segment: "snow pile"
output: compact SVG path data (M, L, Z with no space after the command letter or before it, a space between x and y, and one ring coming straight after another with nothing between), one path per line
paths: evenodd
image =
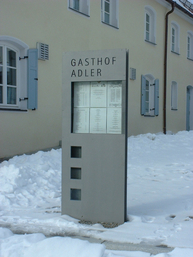
M157 257L176 257L193 256L193 243L192 239L193 223L193 203L192 199L193 187L193 131L188 132L182 131L175 135L151 134L140 135L128 138L128 171L127 212L129 221L113 229L108 229L99 224L91 225L82 225L75 219L66 215L61 215L61 149L48 152L41 152L31 155L16 156L8 161L0 162L0 226L10 228L15 234L5 228L0 228L0 257L45 256L97 256L110 257L114 256L149 257L150 253L136 252L123 252L106 250L102 244L93 244L76 239L69 238L69 236L86 236L105 241L109 240L115 242L157 246L165 246L176 247L172 252L155 255ZM17 233L29 233L29 235L17 235ZM48 236L59 235L56 237L45 238Z
M0 245L1 247L0 256L5 257L5 256L20 257L44 257L42 256L49 257L59 256L62 257L78 257L76 256L85 257L89 257L91 256L96 257L100 257L104 255L105 247L104 245L96 244L92 244L87 241L77 239L73 239L68 237L64 238L60 237L47 238L42 234L17 235L13 235L8 229L4 229L0 228Z
M32 155L28 155L16 156L8 161L9 162L5 161L0 164L0 210L9 210L27 208L41 208L42 205L47 205L53 204L60 207L61 195L61 150L53 150L49 152L43 152L41 151L37 153Z

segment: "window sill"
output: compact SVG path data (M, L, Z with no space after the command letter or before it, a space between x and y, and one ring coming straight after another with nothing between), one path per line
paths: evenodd
M4 111L17 112L27 112L28 110L17 109L11 108L0 108L0 111Z
M145 39L145 42L149 43L153 45L157 45L157 44L151 41Z
M187 57L188 60L193 61L193 59L191 58L189 58Z
M145 114L141 116L148 117L155 117L159 115L155 115Z
M178 109L176 108L171 108L172 111L178 111Z
M107 25L116 29L119 29L119 27L117 27L108 23L107 23L103 21L100 21L104 24Z
M75 12L85 16L88 17L89 17L91 16L87 14L79 11L70 7L69 8L69 9Z
M177 55L180 55L180 53L176 52L171 50L171 52Z

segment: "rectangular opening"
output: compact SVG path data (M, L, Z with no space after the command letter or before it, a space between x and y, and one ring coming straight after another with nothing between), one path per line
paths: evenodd
M71 167L71 179L81 179L81 168L75 168Z
M72 189L71 187L70 191L71 189L71 200L81 200L81 189Z
M81 158L81 150L82 150L80 146L71 146L71 158Z

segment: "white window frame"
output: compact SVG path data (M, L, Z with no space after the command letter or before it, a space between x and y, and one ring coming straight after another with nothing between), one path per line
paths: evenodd
M101 0L101 19L102 23L104 23L111 26L115 28L119 28L119 0ZM106 10L108 9L104 7L108 5L109 6L109 10ZM109 19L107 21L106 17L108 17L105 15L109 15Z
M151 43L156 44L156 11L150 6L145 6L145 10L144 25L144 40L147 42ZM147 16L149 17L149 21L147 21Z
M174 21L172 21L171 24L171 52L178 54L180 53L180 26Z
M7 44L1 44L0 42L0 46L2 51L2 61L4 61L0 65L2 69L2 84L0 85L2 88L2 98L0 104L0 106L15 107L18 103L18 97L17 99L18 91L18 72L19 74L18 67L18 50ZM8 50L14 53L15 55L15 64L14 66L9 64L8 63ZM14 102L11 101L11 95L9 99L8 94L8 89L15 89L15 91ZM10 75L11 81L12 83L14 79L14 84L10 84L8 81L8 70L12 70L11 74L14 70L14 76ZM9 103L8 100L11 102L13 103ZM11 79L14 78L13 80Z
M171 110L177 110L178 108L178 85L176 81L172 81L171 86Z
M193 60L193 32L192 31L188 31L187 36L187 59L192 60Z
M5 52L7 47L8 48L16 52L17 80L17 89L16 100L16 104L7 104L7 103L6 99L5 101L6 93L4 95L4 99L3 103L0 104L0 108L1 110L5 109L10 110L8 109L19 110L17 109L23 110L27 110L27 101L25 100L20 100L27 97L27 58L26 58L19 60L19 57L22 58L27 55L28 45L21 41L16 38L8 36L0 36L0 46L3 46ZM7 87L6 80L2 83L5 91ZM4 78L6 75L7 77L5 69L4 72ZM6 68L6 66L3 67Z
M90 17L90 0L69 0L68 3L68 5L69 9L70 9L77 12L87 16Z

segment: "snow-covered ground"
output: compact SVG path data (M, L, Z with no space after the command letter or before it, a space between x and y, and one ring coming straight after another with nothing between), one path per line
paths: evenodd
M129 221L113 229L108 229L99 224L89 225L80 224L77 220L65 215L61 216L61 149L29 155L16 156L8 161L0 162L0 257L47 257L52 256L69 257L111 257L116 256L149 257L151 253L128 251L118 251L106 250L104 245L69 237L74 235L91 237L103 241L107 241L138 244L163 245L176 248L168 253L164 253L150 256L162 257L193 257L193 131L188 132L183 131L174 135L152 134L139 135L128 139L128 208L127 212Z

